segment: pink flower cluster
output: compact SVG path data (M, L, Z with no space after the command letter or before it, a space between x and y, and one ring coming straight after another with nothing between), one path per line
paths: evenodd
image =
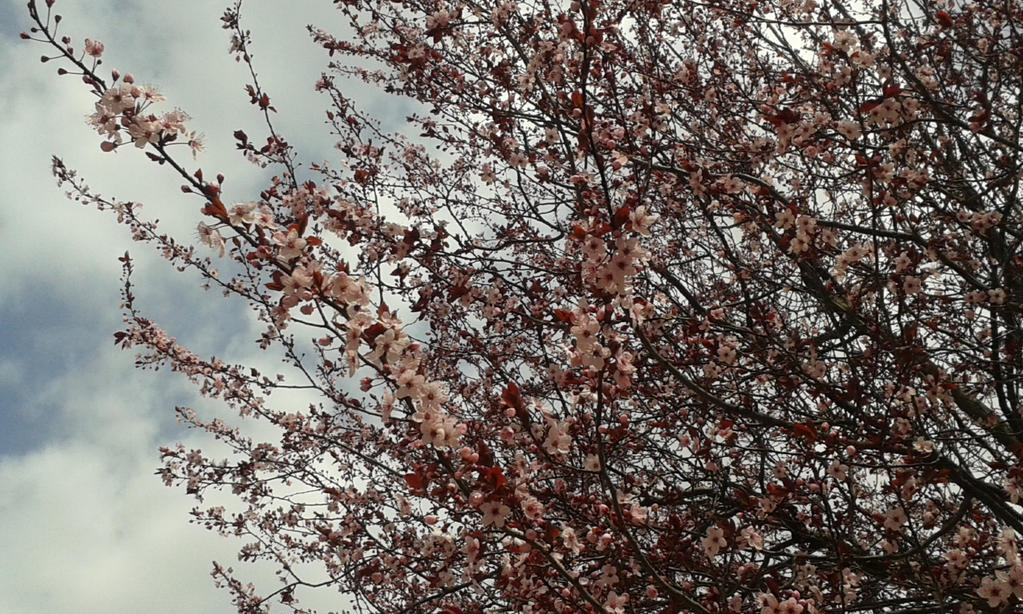
M977 594L987 601L988 605L993 608L999 607L1007 603L1011 597L1015 596L1017 600L1023 600L1023 561L1019 559L1018 545L1015 534L1011 529L1006 529L997 540L997 544L999 552L1008 564L1008 569L996 571L994 577L988 576L983 578L981 585L977 590Z
M781 601L772 594L768 593L760 595L761 614L802 614L805 608L795 596Z
M396 381L398 387L396 398L401 399L408 398L414 405L416 410L411 419L419 425L423 443L439 449L449 449L457 446L460 438L466 432L467 427L445 411L444 406L449 397L446 385L439 381L428 381L420 372L420 361L408 356L397 370L398 375ZM388 344L392 342L386 339L379 342ZM377 339L386 336L381 334Z
M630 238L618 237L612 254L608 257L606 243L598 237L591 237L584 248L587 258L583 265L584 276L598 288L612 295L626 296L631 294L631 280L638 273L640 264L647 258L647 251L639 246L639 240L635 237Z
M86 55L96 58L100 57L104 51L105 47L101 41L86 38L84 41Z
M603 368L606 360L610 355L610 351L598 342L601 327L597 319L580 307L573 314L573 325L570 329L570 333L575 337L576 345L572 357L572 365L599 370Z
M848 268L857 264L862 260L869 257L871 253L871 246L856 243L843 253L838 258L833 272L836 278L841 281L845 278Z
M105 151L112 151L125 141L125 135L139 149L151 144L164 143L184 136L195 154L201 148L201 141L195 133L187 131L185 124L188 116L178 109L159 116L145 113L150 105L165 100L163 96L148 87L136 85L130 73L120 83L109 88L95 105L95 112L89 116L89 121L99 134L108 138L100 147Z

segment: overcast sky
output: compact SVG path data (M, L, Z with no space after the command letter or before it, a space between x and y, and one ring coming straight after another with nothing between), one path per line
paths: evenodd
M24 0L0 0L0 100L6 101L0 117L0 254L4 265L0 283L0 609L7 614L137 614L225 613L233 611L227 595L211 586L211 559L233 565L239 543L213 535L186 522L193 503L182 491L163 487L154 473L159 465L158 447L180 441L193 448L207 444L206 437L183 430L174 420L174 405L207 406L181 377L133 370L133 354L115 349L112 334L120 328L118 257L128 248L137 262L138 306L184 344L202 355L216 354L232 363L259 358L253 341L258 333L241 306L198 291L194 277L172 271L140 245L133 245L112 216L64 199L50 175L50 156L56 154L81 173L95 191L117 199L139 202L170 231L194 234L198 202L177 190L181 180L129 147L109 155L99 150L100 139L85 122L94 100L78 79L56 76L57 63L40 64L45 47L18 39L29 26ZM227 55L228 37L218 20L228 0L57 0L63 28L80 48L85 36L105 42L104 67L133 73L139 83L156 86L168 99L161 110L180 108L193 116L189 126L206 134L206 150L195 163L210 176L225 172L228 201L255 200L263 175L234 152L233 130L261 134L259 119L242 91L246 72ZM261 81L280 113L278 127L309 161L337 158L323 124L324 100L312 88L327 60L304 33L308 22L339 32L341 23L328 0L246 0L242 21L252 32ZM377 108L398 118L404 116L400 104L380 99ZM341 609L336 600L315 599L308 604Z

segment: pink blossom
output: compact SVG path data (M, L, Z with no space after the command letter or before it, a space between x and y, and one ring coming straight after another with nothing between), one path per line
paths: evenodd
M902 507L893 507L887 511L885 516L884 527L892 531L898 531L908 520L906 513Z
M847 121L842 121L837 123L837 129L840 134L851 141L858 139L862 133L859 125L857 122Z
M497 501L487 501L480 508L483 514L483 526L489 526L491 525L501 529L505 524L505 520L512 510L509 507Z
M449 398L447 386L441 382L437 381L433 381L426 384L420 388L418 397L424 408L440 408Z
M776 214L776 221L775 225L783 229L787 229L793 226L795 222L795 215L789 208L785 208Z
M162 131L166 134L181 134L185 132L185 122L189 117L181 111L177 110L164 114L160 121Z
M849 467L848 466L837 461L828 466L828 475L833 479L837 481L845 481Z
M106 114L114 116L120 115L124 110L134 110L136 105L136 98L142 94L140 89L127 83L121 83L107 90L97 105L97 110L101 109Z
M917 294L922 288L922 283L919 277L911 276L906 276L903 285L903 289L907 295Z
M214 249L218 250L220 257L224 256L226 247L225 242L219 231L213 228L200 221L197 228L200 242Z
M745 527L740 531L739 538L740 546L743 548L752 548L755 550L762 550L764 546L764 540L762 535L752 527Z
M426 25L429 30L440 29L446 28L449 24L450 17L448 11L444 10L440 10L427 18Z
M718 526L714 525L709 527L704 538L702 538L702 546L704 551L708 557L713 558L717 555L722 548L727 547L727 542L725 538L723 529Z
M520 504L526 517L535 522L540 520L543 516L544 512L544 506L534 497L530 496L522 500Z
M761 606L761 614L779 614L780 610L780 604L776 596L770 593L762 593L758 595L759 602Z
M280 232L274 233L273 238L274 243L279 246L279 255L283 260L288 261L292 260L301 256L304 249L308 244L306 240L300 236L297 229L293 227L288 230L287 234Z
M557 421L551 420L549 423L549 429L543 445L544 449L548 454L555 455L566 455L571 449L572 438L568 431L567 426Z
M605 602L605 610L610 613L615 614L621 614L625 612L625 607L629 600L629 595L627 594L618 595L615 591L610 591Z
M895 273L902 273L906 271L913 262L909 256L908 252L902 252L895 260L895 266L896 264Z
M425 378L414 370L414 368L408 367L401 371L396 381L397 389L395 395L398 400L406 397L419 398L421 394L422 389L425 384Z
M97 58L101 56L106 46L100 41L87 38L84 40L85 48L85 54Z
M718 359L721 363L728 365L734 364L737 357L736 348L731 343L723 342L719 347L717 351Z
M244 203L233 205L229 210L228 222L232 225L250 224L255 222L257 214L256 210L258 203Z
M1018 561L1007 570L1002 570L996 571L996 577L998 581L1005 585L1017 599L1023 599L1023 566Z
M578 323L571 327L570 332L577 340L577 347L581 350L589 349L594 344L596 337L600 330L600 324L593 318L586 315L582 315L575 318Z
M720 179L719 181L722 191L728 194L735 194L742 191L744 184L740 179L732 176L727 176Z
M375 364L394 364L398 362L402 355L404 348L408 346L409 341L402 331L393 327L388 329L374 339L373 344L373 351L367 356L367 360Z
M439 412L423 412L420 427L423 443L439 449L447 449L456 445L460 434L456 420Z
M800 614L804 611L804 607L793 597L790 597L778 605L777 612L779 614Z
M642 236L649 237L651 227L660 219L655 215L649 212L647 206L639 206L630 213L630 220L633 231Z
M1008 602L1009 597L1012 593L1008 584L992 577L984 577L981 585L976 591L979 596L986 600L990 607L998 607Z
M136 117L128 126L128 131L132 138L136 147L141 149L147 145L157 143L162 132L160 123L155 117L151 116L147 118L142 118Z
M844 51L848 51L859 43L857 36L849 30L842 30L837 32L836 33L834 39L834 46Z
M567 549L574 554L579 554L582 550L583 546L580 542L574 529L569 526L563 526L562 529L561 537L564 544Z

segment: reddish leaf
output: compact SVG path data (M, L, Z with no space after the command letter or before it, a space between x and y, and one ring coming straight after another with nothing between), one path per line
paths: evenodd
M775 115L769 114L765 115L765 119L776 127L788 124L800 122L801 117L798 113L788 108L784 108Z
M500 490L507 482L507 478L505 477L501 468L496 466L481 470L481 479L494 490Z
M228 216L228 212L219 197L214 196L204 207L202 211L203 214L222 220L226 220Z
M865 102L860 106L860 113L868 113L880 105L884 100L879 98L877 99L872 99Z
M505 405L518 411L522 409L523 405L520 391L518 387L514 382L510 382L502 394L502 400Z
M793 435L804 438L811 442L815 442L818 440L818 436L815 430L809 424L799 423L792 426Z
M427 480L421 475L417 473L412 473L404 476L405 480L411 489L418 491L424 490L427 484Z
M370 171L364 169L360 169L355 171L354 176L356 182L362 185L366 185L369 181L372 176Z
M382 323L377 322L368 328L363 334L363 336L369 343L373 343L377 336L385 332L386 328Z
M613 228L621 228L630 220L630 216L632 212L632 208L627 205L618 209L615 213L612 219L612 224Z

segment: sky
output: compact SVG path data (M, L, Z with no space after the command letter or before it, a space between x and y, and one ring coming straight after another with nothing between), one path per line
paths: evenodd
M0 117L0 258L4 264L0 284L0 610L7 614L233 613L228 594L215 588L209 575L213 560L240 568L235 559L240 543L187 523L194 501L181 490L164 487L154 472L159 466L158 447L182 441L187 447L205 447L206 436L183 429L174 419L175 405L218 411L196 395L186 379L171 373L134 370L132 352L114 348L113 333L120 329L118 257L129 249L136 264L137 306L183 344L202 356L214 354L230 362L267 364L254 343L259 331L243 305L200 292L196 278L175 271L141 245L134 245L112 215L66 200L50 174L50 156L57 154L103 196L143 203L143 211L176 236L195 236L198 201L179 192L180 177L147 161L134 147L102 154L99 136L85 123L94 99L79 79L56 76L57 62L39 63L47 48L18 38L30 25L24 0L0 0L0 100L6 101ZM85 36L104 42L104 77L115 67L168 97L157 112L180 108L193 117L188 126L205 134L206 151L188 168L202 167L207 175L226 174L225 201L254 201L266 175L235 153L233 131L262 134L260 118L243 92L246 70L227 53L229 39L219 20L228 0L58 0L54 8L63 15L62 28L80 49ZM245 0L242 23L252 31L254 58L262 83L279 112L277 128L310 161L338 159L323 123L326 100L312 89L328 59L306 36L307 23L340 33L342 23L329 0ZM401 103L352 90L353 97L371 102L386 116L404 117ZM340 610L336 596L313 597L306 605ZM244 578L269 578L269 570L255 568Z

